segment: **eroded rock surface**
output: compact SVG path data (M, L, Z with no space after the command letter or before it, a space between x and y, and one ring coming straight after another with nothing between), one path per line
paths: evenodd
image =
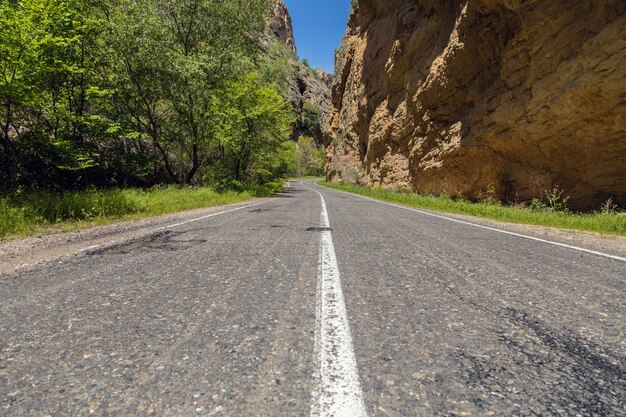
M525 201L542 195L543 191L559 185L571 197L570 206L576 209L590 209L611 197L626 204L626 3L618 0L593 1L545 0L360 0L352 13L343 45L338 52L332 92L332 114L325 136L327 151L327 173L330 180L345 180L432 193L446 193L478 200L489 195L505 200Z
M285 4L282 0L275 0L272 5L273 9L273 15L269 23L269 28L278 39L290 50L294 52L296 51L296 46L293 31L292 19Z
M289 79L283 94L288 101L293 104L298 121L294 127L293 140L304 134L312 136L319 145L323 144L323 133L322 128L329 122L331 96L330 92L331 76L321 70L311 68L299 60L296 54L296 45L293 33L292 19L286 6L282 0L274 0L273 7L273 13L268 24L270 32L269 39L260 42L268 49L271 42L278 42L284 45L292 54L289 60L293 69L293 76ZM316 127L307 129L303 124L303 114L307 102L311 103L318 111Z

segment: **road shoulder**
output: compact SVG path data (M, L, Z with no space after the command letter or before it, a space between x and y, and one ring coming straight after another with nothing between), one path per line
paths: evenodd
M132 220L121 221L74 231L5 241L0 241L0 274L32 267L43 263L60 260L78 255L83 252L98 247L123 243L158 231L170 225L188 221L197 218L230 210L268 202L270 198L261 198L235 204L197 209Z
M472 216L433 211L426 209L417 209L426 212L431 213L453 219L471 223L482 226L500 229L508 232L531 236L536 238L553 241L567 245L583 247L595 251L612 253L621 256L626 256L626 237L611 235L605 235L598 233L555 228L543 226L504 222ZM318 187L328 191L353 196L367 200L373 200L381 204L387 205L391 208L395 206L401 206L410 209L416 209L412 207L363 196L356 194L329 188L316 184Z

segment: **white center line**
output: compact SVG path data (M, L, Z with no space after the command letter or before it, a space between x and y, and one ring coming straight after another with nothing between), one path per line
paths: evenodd
M318 360L317 384L313 393L313 400L311 415L315 417L366 417L367 415L360 384L352 340L335 251L330 230L321 231L318 274L315 343L315 348ZM321 201L321 209L320 224L322 228L331 229L324 198L321 193L303 184L307 188L319 194Z
M624 262L626 262L626 258L601 252L579 247L539 238L482 225L449 217L436 214L400 205L378 200L352 193L330 189L331 190L347 194L374 202L418 213L424 215L457 223L466 225L491 231L530 240L538 242L552 245L590 254L597 256Z

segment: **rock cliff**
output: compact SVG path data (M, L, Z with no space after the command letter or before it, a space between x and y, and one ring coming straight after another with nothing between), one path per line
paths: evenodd
M391 188L403 188L422 192L443 193L475 199L495 196L506 201L526 201L557 185L566 191L573 209L591 209L611 196L626 205L626 2L617 0L360 0L352 12L344 42L337 54L332 91L332 113L325 134L328 179L354 181Z
M293 31L292 19L285 4L282 0L275 0L272 4L272 10L273 12L269 22L269 28L275 37L291 51L296 52L296 46Z
M322 127L328 124L331 105L330 91L331 77L321 70L311 68L304 63L299 61L296 52L296 45L293 33L292 21L287 8L282 0L274 0L272 8L273 12L268 25L270 32L270 39L261 43L266 45L272 41L282 43L291 54L289 58L290 64L293 70L293 76L288 81L284 94L285 98L294 105L298 120L294 129L294 140L301 135L311 135L320 146L323 142L323 134Z

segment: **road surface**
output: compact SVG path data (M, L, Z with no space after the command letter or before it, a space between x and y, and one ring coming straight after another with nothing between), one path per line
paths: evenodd
M394 206L323 188L309 181L293 183L279 196L166 225L124 242L90 247L77 256L0 275L0 415L13 416L366 416L549 416L626 416L626 261L620 253L596 253L502 232Z

